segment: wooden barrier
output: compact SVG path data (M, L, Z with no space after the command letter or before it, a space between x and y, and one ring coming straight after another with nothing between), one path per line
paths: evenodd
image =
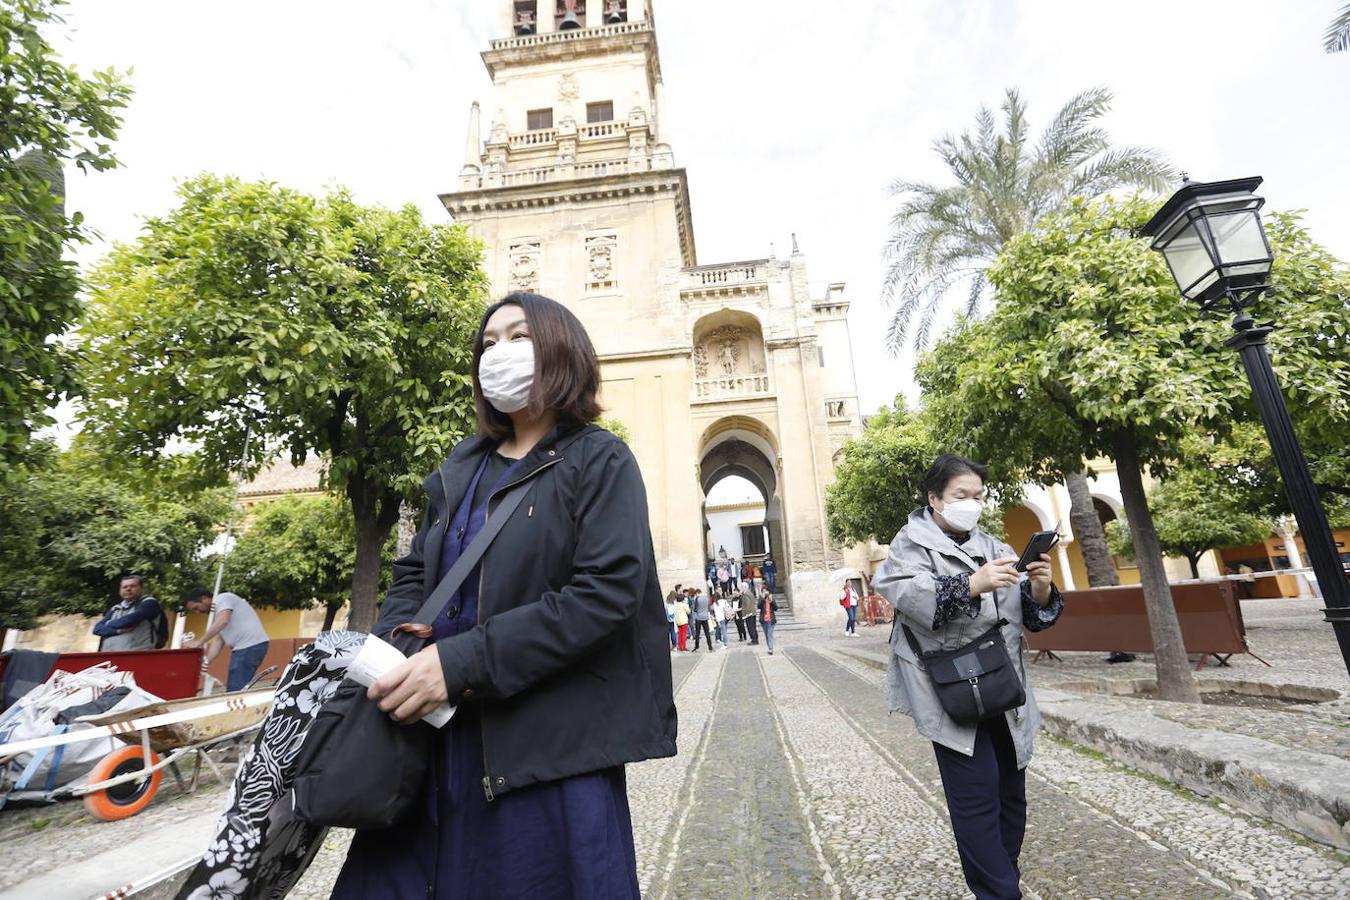
M1053 627L1039 632L1027 632L1028 646L1038 652L1037 659L1054 651L1117 651L1151 653L1154 649L1141 586L1134 585L1064 592L1064 611ZM1251 652L1247 645L1240 606L1231 582L1217 580L1174 585L1171 589L1186 651L1200 656L1200 668L1211 654L1224 666L1231 654Z

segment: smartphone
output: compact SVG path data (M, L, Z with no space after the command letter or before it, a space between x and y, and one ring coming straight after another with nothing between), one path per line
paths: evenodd
M1059 541L1060 537L1057 529L1052 531L1038 531L1032 535L1015 566L1016 571L1024 572L1030 563L1039 560L1041 555L1053 548Z

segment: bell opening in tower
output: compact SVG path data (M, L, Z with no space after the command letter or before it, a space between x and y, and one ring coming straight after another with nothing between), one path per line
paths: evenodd
M538 18L538 0L514 0L514 14L513 27L515 35L530 35L536 33Z
M555 26L558 31L581 29L586 27L584 7L579 8L579 0L557 0L555 15Z
M605 0L603 16L604 20L604 24L608 25L624 23L628 21L627 14L627 0Z

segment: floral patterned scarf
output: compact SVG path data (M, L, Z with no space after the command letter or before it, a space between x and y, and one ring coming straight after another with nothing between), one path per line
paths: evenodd
M243 760L227 794L226 803L211 844L176 896L178 900L280 900L295 885L319 848L327 829L297 819L286 802L278 803L289 789L301 743L320 708L336 689L367 635L351 632L326 632L296 653L279 681L273 706Z

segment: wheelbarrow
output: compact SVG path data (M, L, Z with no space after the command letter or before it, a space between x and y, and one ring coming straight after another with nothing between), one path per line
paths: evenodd
M167 767L184 793L196 790L204 764L222 784L226 779L207 751L257 730L270 708L275 691L270 688L254 689L250 686L243 691L152 703L140 707L76 720L95 727L0 746L0 758L45 748L114 737L128 744L107 754L91 770L85 784L54 789L46 796L50 801L81 797L88 812L100 820L113 821L133 816L152 802ZM191 757L194 766L186 779L178 764ZM256 676L253 685L276 670L273 666Z

